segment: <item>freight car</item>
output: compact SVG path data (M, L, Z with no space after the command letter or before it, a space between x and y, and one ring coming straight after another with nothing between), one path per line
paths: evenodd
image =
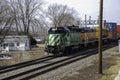
M120 39L120 25L117 25L116 31L117 29L116 33L117 31L117 38Z
M50 28L48 32L48 38L46 42L45 43L45 51L49 53L51 53L55 55L61 53L65 53L65 54L70 52L71 49L76 48L81 49L85 47L89 44L95 44L98 40L99 36L98 38L99 33L99 29L97 26L95 29L85 28L80 28L77 26L68 26L64 27L60 27L54 28ZM103 28L103 33L102 38L103 36L103 41L108 41L109 39L109 30L107 28Z
M103 24L105 25L104 26L108 28L109 32L109 37L111 40L112 41L116 41L117 39L117 23L113 22L107 22Z

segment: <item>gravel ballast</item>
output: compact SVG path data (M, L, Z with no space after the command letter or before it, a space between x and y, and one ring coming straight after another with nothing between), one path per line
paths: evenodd
M48 73L44 74L30 80L73 80L75 80L70 77L75 77L73 76L78 75L80 74L79 70L89 67L95 65L96 61L98 61L98 54L94 55L93 55L83 59L70 64L66 66L61 67ZM112 56L118 54L118 47L115 47L104 51L103 54L103 58L107 58ZM76 80L84 80L82 79L78 78L80 79L75 79ZM69 76L71 79L68 78L68 79L65 78ZM83 74L83 75L80 76L86 76L87 78L87 76ZM91 74L91 76L93 75L89 72L87 72ZM96 73L97 74L98 74L97 70ZM96 77L94 80L97 79ZM96 69L96 66L95 67Z
M72 63L70 63L64 66L57 68L56 69L41 75L33 78L30 80L98 80L101 76L102 75L98 75L98 54L93 54L95 55L92 55L88 57L82 59L74 62ZM118 55L118 46L116 47L114 47L110 49L103 51L103 67L106 68L107 68L111 65L104 65L105 61L111 60L106 58L108 58L113 56L114 55ZM20 71L30 70L28 69L31 68L39 66L42 66L40 65L34 65L29 67L23 68L26 70L23 70L23 69L17 72L14 73L20 73ZM5 76L8 74L3 75ZM10 72L11 74L13 73L11 72ZM61 58L63 58L62 56Z

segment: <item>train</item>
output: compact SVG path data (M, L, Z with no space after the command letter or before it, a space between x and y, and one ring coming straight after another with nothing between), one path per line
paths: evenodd
M72 25L73 26L56 27L58 28L53 27L48 30L48 37L45 43L45 51L49 54L57 55L58 54L63 53L61 54L66 54L70 53L72 49L77 48L80 50L88 46L97 45L99 38L98 40L99 36L99 26L97 26L93 28L87 27L79 28L79 26L76 26ZM102 42L105 43L105 42L107 43L113 40L113 37L111 35L111 31L105 26L103 26L102 29Z

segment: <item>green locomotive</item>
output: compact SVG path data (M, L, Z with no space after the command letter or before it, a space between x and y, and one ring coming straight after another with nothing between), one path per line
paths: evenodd
M81 37L81 33L79 28L77 27L79 26L68 26L66 27L49 28L51 29L48 31L48 38L45 44L46 46L45 47L45 51L49 53L56 54L61 53L59 52L66 53L69 51L70 51L70 49L74 46L79 46L79 45L81 42L82 41L80 35Z
M51 53L55 55L61 53L70 53L70 51L74 48L82 49L83 48L87 46L87 45L96 44L97 41L98 43L99 33L99 27L97 27L94 29L92 29L88 27L84 28L80 28L77 26L67 26L65 27L60 27L54 28L50 28L48 32L48 38L45 44L45 51L49 53ZM109 36L109 30L107 28L103 28L103 36L102 34L103 38L103 41L109 41L110 37Z

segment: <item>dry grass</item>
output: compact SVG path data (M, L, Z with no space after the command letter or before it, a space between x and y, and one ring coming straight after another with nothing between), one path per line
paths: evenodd
M108 68L104 70L102 78L99 80L114 80L114 79L118 73L118 72L120 69L120 56L118 55L114 56L110 59L112 60L109 60L109 63L113 65Z
M0 60L0 66L4 66L13 65L14 64L23 62L32 60L40 58L44 56L45 56L44 53L44 44L41 44L40 46L40 43L38 47L33 48L29 51L11 51L10 54L12 55L12 59L8 60Z

